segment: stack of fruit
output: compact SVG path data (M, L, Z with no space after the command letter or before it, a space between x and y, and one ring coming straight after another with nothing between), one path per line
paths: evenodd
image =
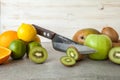
M36 29L30 24L26 24L22 23L24 24L20 25L17 31L9 30L4 32L0 34L0 64L6 63L11 55L11 57L13 60L22 59L27 52L26 56L30 58L29 59L35 63L42 63L46 61L48 57L48 53L46 49L41 45L41 41L38 35L37 34ZM96 60L105 60L108 58L113 62L119 64L120 64L120 42L118 33L111 27L104 27L100 33L98 30L92 28L88 28L82 29L76 32L73 37L73 40L83 45L85 45L95 49L98 52L91 54L90 54L87 56L91 59ZM66 66L71 66L75 65L76 62L82 60L84 57L84 55L81 55L79 51L73 46L72 46L68 48L66 52L66 56L61 57L60 60L61 63Z
M22 23L24 24L20 25L17 31L10 30L3 32L0 36L0 64L6 63L8 60L10 56L11 56L11 57L13 60L22 59L24 56L26 52L27 54L28 55L30 60L36 63L42 63L47 59L48 55L46 49L42 47L40 43L40 39L35 29L32 25L28 24L26 24Z
M82 29L76 32L73 37L73 40L79 43L90 47L95 49L97 52L92 54L89 54L88 57L93 60L106 60L108 58L113 62L119 64L120 64L120 43L119 36L117 32L118 31L116 31L111 27L104 27L100 33L98 30L92 28L88 28Z

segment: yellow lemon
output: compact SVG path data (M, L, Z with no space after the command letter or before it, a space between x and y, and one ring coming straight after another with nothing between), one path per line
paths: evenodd
M18 29L17 34L19 39L20 39L27 42L33 41L36 36L37 33L35 28L30 24L27 24L23 23Z

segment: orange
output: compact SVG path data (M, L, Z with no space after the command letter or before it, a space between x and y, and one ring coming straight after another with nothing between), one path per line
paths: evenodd
M11 53L11 50L7 48L0 46L0 64L4 63L8 60Z
M40 42L41 42L40 37L37 35L36 35L33 41Z
M37 33L35 28L30 24L28 24L22 23L24 24L21 24L17 31L18 38L26 42L28 42L33 41Z
M0 35L0 46L2 46L8 48L9 45L13 40L18 39L17 34L17 32L12 30L7 30L9 31L6 31L1 34Z

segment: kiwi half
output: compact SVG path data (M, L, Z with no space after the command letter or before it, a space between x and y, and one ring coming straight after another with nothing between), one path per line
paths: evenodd
M109 59L113 62L117 64L120 64L120 47L115 47L111 49L109 53Z
M48 54L46 49L42 47L38 46L35 46L35 47L31 49L29 55L29 59L35 63L41 63L45 62L48 57Z
M28 42L27 48L27 52L26 50L27 54L27 58L28 56L28 55L31 49L35 47L35 46L39 46L42 47L42 46L39 42L33 41L29 43Z
M68 67L75 65L76 63L75 59L71 58L73 57L66 56L62 56L60 59L61 63L65 66L69 66Z
M70 46L67 50L66 52L67 56L71 57L77 61L82 59L83 55L79 53L77 49L73 46Z

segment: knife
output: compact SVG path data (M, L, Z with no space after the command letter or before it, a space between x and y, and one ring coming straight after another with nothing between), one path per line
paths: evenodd
M94 53L97 51L87 46L83 45L80 44L70 39L56 33L52 31L46 29L34 24L32 24L35 28L37 32L37 34L38 34L44 37L52 40L52 44L54 49L59 51L66 52L67 48L71 46L72 46L76 47L78 51L82 54L89 54Z

